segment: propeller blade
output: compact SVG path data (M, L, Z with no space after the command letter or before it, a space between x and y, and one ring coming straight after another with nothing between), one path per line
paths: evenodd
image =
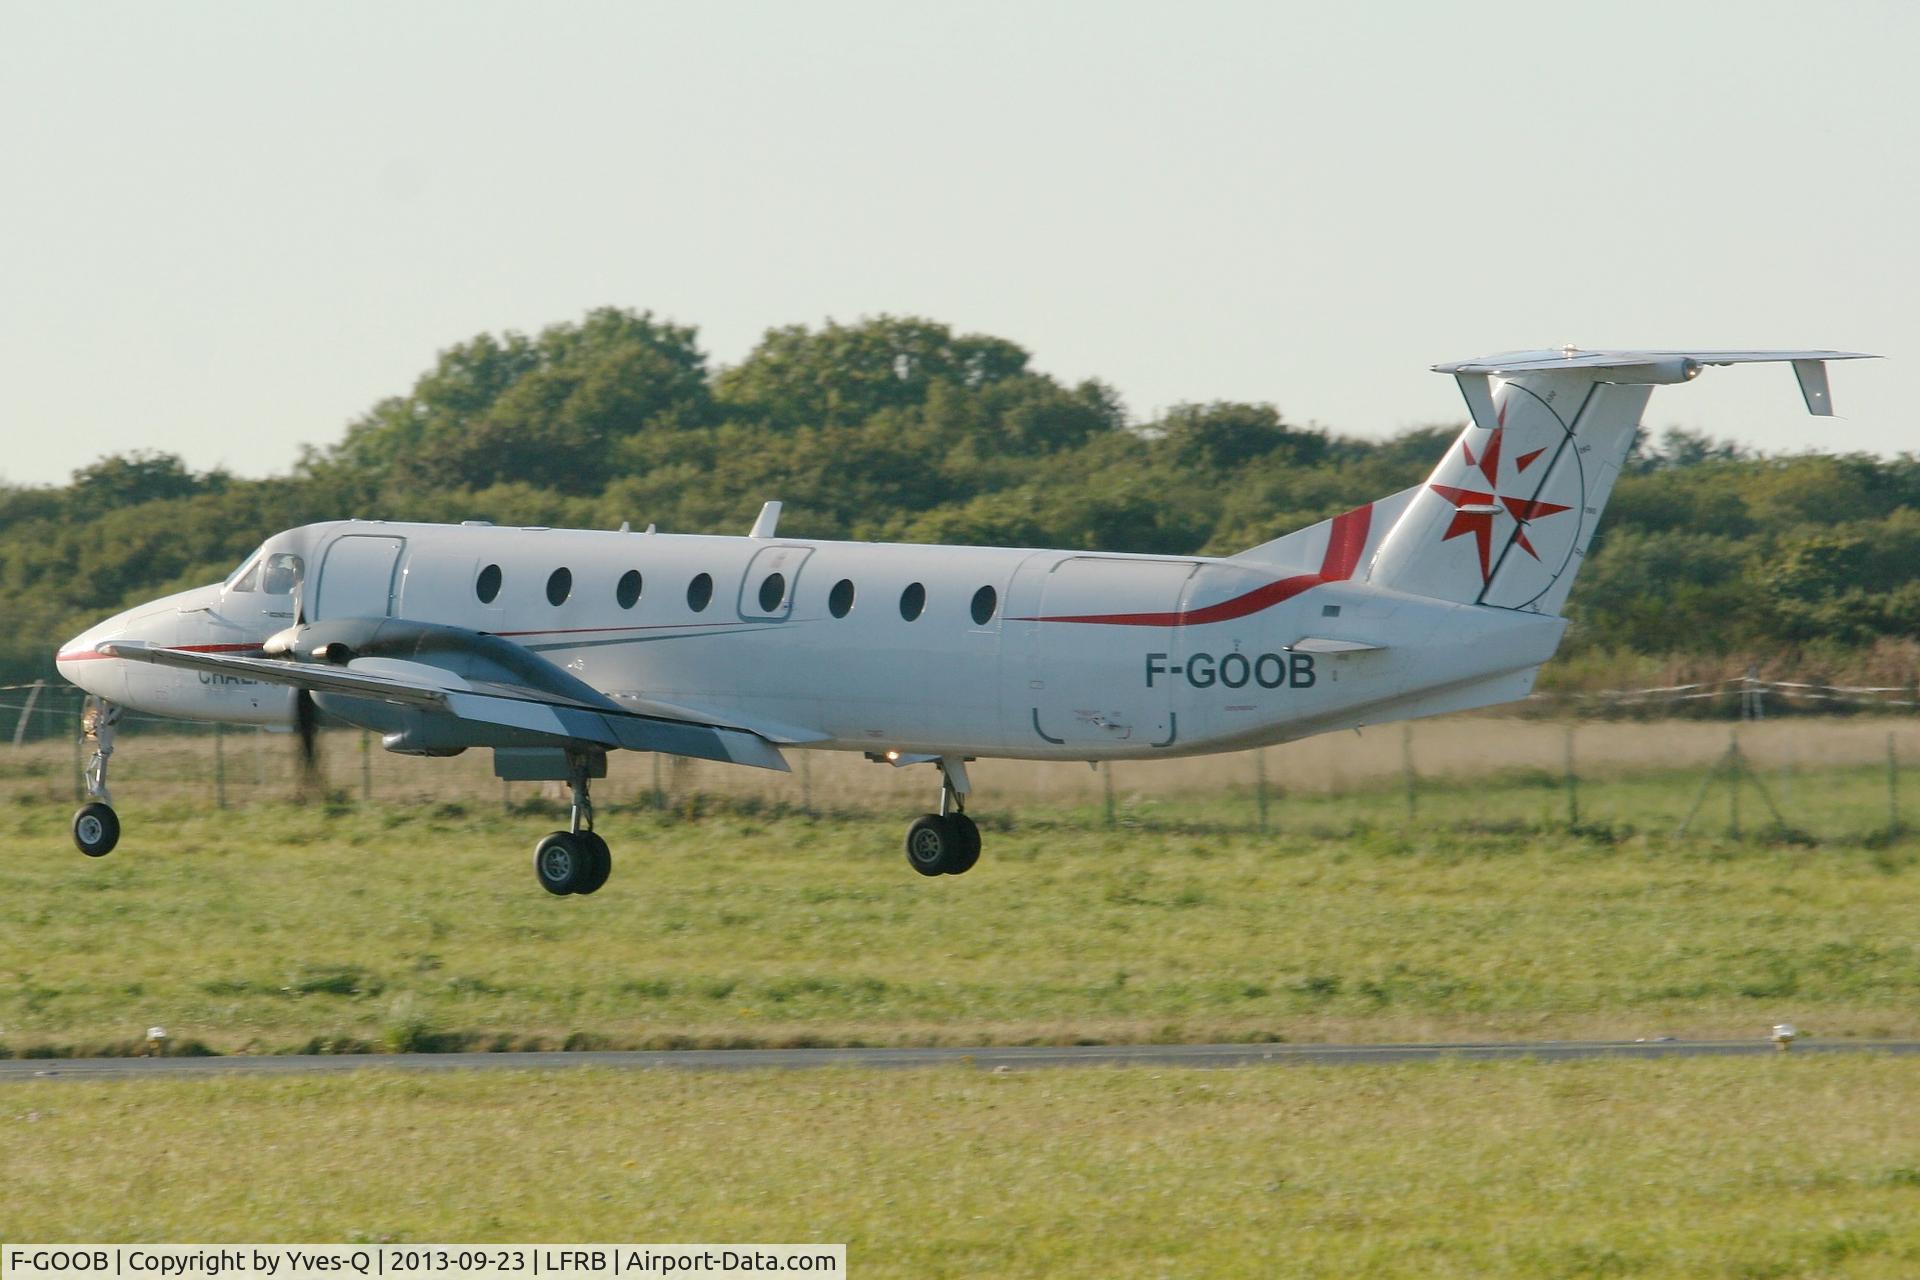
M317 710L310 692L304 688L296 691L295 706L295 722L299 739L301 762L306 782L311 783L316 779L318 771L317 738Z

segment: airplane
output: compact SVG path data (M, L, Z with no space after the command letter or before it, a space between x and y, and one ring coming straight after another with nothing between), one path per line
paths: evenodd
M498 777L568 783L571 821L535 845L535 878L550 895L590 895L607 883L612 861L589 795L612 750L652 751L784 771L783 747L851 751L896 767L929 764L939 773L939 804L907 828L906 859L922 876L964 874L981 856L967 764L977 758L1144 760L1248 749L1338 730L1495 705L1526 697L1568 626L1561 612L1655 386L1692 381L1706 366L1790 362L1810 414L1832 415L1826 361L1869 357L1843 351L1588 351L1569 346L1432 365L1455 378L1470 418L1425 482L1229 557L820 541L779 536L780 502L768 502L746 537L558 529L336 520L273 534L224 581L142 604L99 623L60 648L57 669L86 692L87 802L72 822L80 852L102 857L120 838L107 778L120 711L297 730L309 762L320 718L377 732L388 751L433 758L490 748Z

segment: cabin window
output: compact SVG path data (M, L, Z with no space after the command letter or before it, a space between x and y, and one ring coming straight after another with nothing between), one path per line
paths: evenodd
M900 600L900 613L904 620L911 622L921 616L926 604L926 589L921 583L911 583L902 593Z
M300 586L304 578L304 561L300 556L289 553L275 553L266 558L262 589L267 594L290 595Z
M572 584L572 576L569 569L562 567L554 570L547 581L546 596L550 604L557 607L563 604L570 596Z
M845 618L853 607L855 596L855 587L850 579L840 579L831 590L828 599L828 608L834 618Z
M981 587L974 595L971 604L971 615L976 626L985 626L993 618L997 605L997 592L991 585Z
M703 572L692 579L687 590L687 602L690 609L696 613L704 610L711 601L713 590L713 581L711 575Z
M639 570L629 570L619 579L616 589L616 601L621 609L632 609L642 594L643 579Z
M783 574L776 572L769 575L763 580L758 593L758 601L761 611L769 614L778 612L785 598L786 588L786 581Z
M491 604L498 596L502 583L502 570L498 564L489 564L482 569L478 575L475 585L476 596L482 604Z

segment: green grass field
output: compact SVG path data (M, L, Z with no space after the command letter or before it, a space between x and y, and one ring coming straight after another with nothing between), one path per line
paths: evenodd
M443 804L279 804L219 812L179 799L123 806L129 832L116 853L96 863L71 850L65 805L23 791L1 810L0 897L0 1045L13 1054L126 1050L152 1025L215 1051L1190 1039L1366 1040L1530 1036L1754 1035L1784 1019L1822 1035L1920 1034L1920 878L1913 841L1886 837L1884 773L1860 767L1798 774L1794 818L1821 836L1754 829L1758 798L1749 793L1742 839L1727 836L1726 796L1716 791L1691 836L1672 834L1698 788L1699 774L1623 775L1586 787L1582 828L1566 828L1563 791L1552 775L1513 772L1421 791L1412 819L1396 787L1277 800L1261 836L1249 791L1118 796L1111 829L1099 804L995 811L983 796L988 855L969 876L925 881L903 863L898 815L822 817L719 801L698 817L637 806L602 813L617 859L612 883L593 899L550 899L532 883L529 847L557 813Z
M1238 1069L736 1073L574 1072L16 1084L0 1089L0 1237L10 1240L564 1241L846 1241L854 1277L1373 1276L1438 1277L1912 1277L1920 1268L1920 1078L1900 1059L1786 1057L1671 1062Z
M1351 786L1273 789L1262 834L1256 791L1240 775L1116 787L1045 796L979 797L988 854L969 876L923 880L898 851L906 807L891 793L829 813L676 789L664 811L620 778L601 817L618 859L611 884L593 899L551 899L532 883L529 849L558 811L475 796L209 807L190 784L135 778L121 800L129 834L107 860L73 852L57 772L0 765L0 1047L11 1053L128 1052L158 1023L188 1052L1183 1039L1349 1040L1759 1034L1784 1019L1818 1036L1920 1035L1920 844L1889 829L1884 768L1767 768L1783 828L1750 788L1735 817L1725 789L1711 789L1689 835L1674 832L1700 792L1701 770L1599 770L1582 779L1575 827L1563 778L1537 767L1424 780L1412 800L1389 772ZM0 1091L0 1238L847 1241L856 1276L1912 1276L1920 1270L1920 1078L1902 1060L1784 1056L1728 1061L1044 1072L558 1073L17 1084Z

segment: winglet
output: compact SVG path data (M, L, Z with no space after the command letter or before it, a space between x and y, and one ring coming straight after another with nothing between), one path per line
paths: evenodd
M1456 381L1469 408L1473 421L1483 429L1491 431L1499 425L1497 412L1491 394L1489 373L1461 371L1456 374Z
M1828 375L1825 361L1817 359L1795 359L1791 363L1809 413L1818 416L1833 416L1833 409L1829 391Z

